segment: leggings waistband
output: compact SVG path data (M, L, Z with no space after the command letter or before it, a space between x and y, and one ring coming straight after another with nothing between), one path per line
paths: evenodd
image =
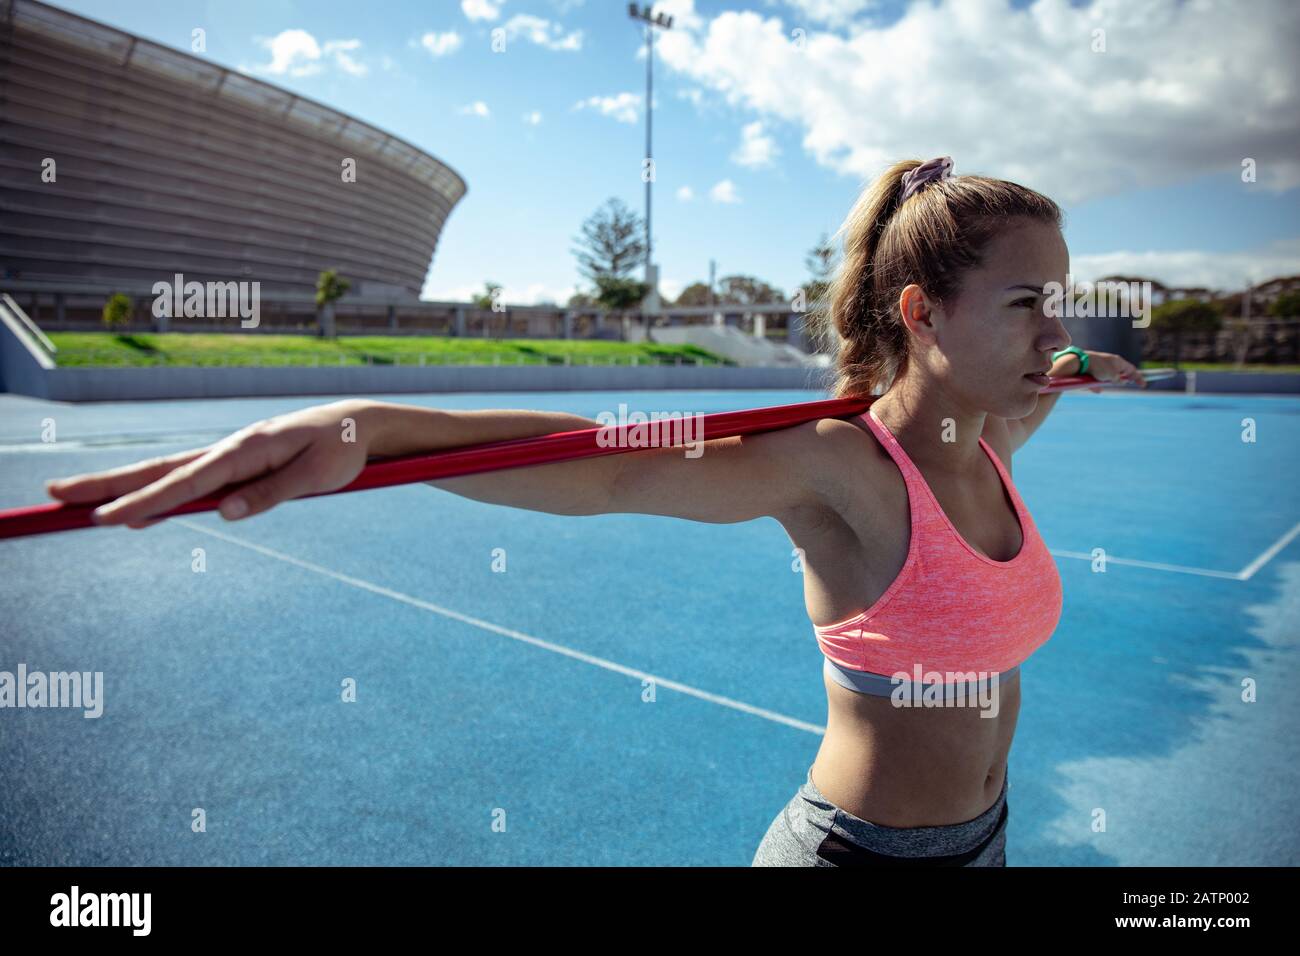
M855 847L894 857L946 857L977 853L1007 824L1007 797L1009 774L1005 774L1001 790L992 805L973 819L948 825L896 828L864 820L833 804L814 784L810 767L798 796L827 819L828 840L833 843L838 839L846 840Z

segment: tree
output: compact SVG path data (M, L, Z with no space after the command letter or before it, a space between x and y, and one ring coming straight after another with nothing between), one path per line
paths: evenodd
M734 275L721 278L718 284L718 301L723 303L740 304L756 304L783 303L787 301L783 292L778 288L769 285L765 282L752 276Z
M1181 299L1163 303L1152 310L1151 317L1151 327L1161 331L1172 331L1175 338L1175 369L1180 365L1182 337L1185 332L1218 330L1222 324L1222 309L1211 303L1204 303L1194 299Z
M476 294L471 297L471 302L475 308L483 310L492 310L494 302L499 299L499 294L503 287L499 284L489 280L484 283L485 291L480 294Z
M102 310L102 320L110 329L127 323L131 320L133 311L132 301L127 295L120 293L114 293L107 300Z
M786 302L782 291L752 276L735 275L719 279L717 292L712 297L707 283L697 281L687 286L679 295L674 304L680 306L694 306L780 303Z
M595 302L610 312L622 312L641 302L649 292L648 284L628 278L628 274L645 259L645 246L640 237L644 230L643 221L618 198L611 198L585 221L582 228L582 245L573 250L579 261L579 271L596 285Z
M315 295L321 336L332 338L336 335L334 317L334 303L350 289L351 283L338 275L335 269L328 269L319 273Z
M711 292L707 283L697 281L687 286L678 296L674 304L681 307L694 306L707 306L712 304Z
M805 257L805 264L813 278L801 286L809 308L813 307L823 299L828 291L831 278L834 270L835 250L826 233L823 232L820 240Z
M1268 306L1267 315L1278 318L1289 318L1300 316L1300 292L1287 292L1280 295Z
M648 287L645 283L632 279L608 277L598 277L596 281L598 293L595 301L614 312L619 312L631 308L641 302L648 292Z
M624 278L637 266L644 262L646 251L641 237L644 233L644 222L620 200L615 197L610 199L583 223L581 245L573 250L580 264L579 272L594 283L601 277Z

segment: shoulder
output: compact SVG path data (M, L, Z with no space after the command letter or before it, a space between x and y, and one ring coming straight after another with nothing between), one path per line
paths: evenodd
M864 491L878 494L880 490L903 486L898 470L889 454L859 415L848 419L826 418L801 425L809 448L816 449L807 456L813 472L810 478L817 490L819 499L829 512L849 522L861 511Z

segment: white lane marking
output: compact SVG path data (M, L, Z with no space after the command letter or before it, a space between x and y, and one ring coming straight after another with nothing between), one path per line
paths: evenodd
M1233 580L1241 580L1239 572L1230 572L1130 559L1119 558L1107 555L1105 559L1106 563L1133 566L1165 571L1221 578ZM1087 553L1083 553L1054 549L1049 549L1050 553L1057 557L1072 558L1090 561L1094 560L1094 555Z
M1261 568L1297 536L1300 532L1300 521L1294 526L1275 543L1239 572L1239 580L1248 580Z
M171 518L171 522L366 591L440 615L516 640L636 679L653 681L656 685L797 729L820 735L825 733L826 728L706 691L541 639L442 607L423 600L262 546L181 518Z

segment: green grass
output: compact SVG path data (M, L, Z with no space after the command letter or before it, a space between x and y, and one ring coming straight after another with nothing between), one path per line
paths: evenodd
M1249 373L1300 373L1300 365L1286 364L1271 365L1265 364L1247 364L1239 368L1233 363L1191 362L1180 362L1178 368L1183 371L1237 371ZM1174 368L1173 362L1157 362L1145 361L1140 364L1139 368Z
M567 355L572 364L618 365L675 364L679 357L683 363L731 364L695 346L613 342L604 340L550 340L423 337L343 336L333 340L301 335L252 334L132 334L54 332L49 335L57 350L55 360L59 367L139 367L162 366L205 367L240 366L294 366L419 365L422 356L427 365L491 364L563 365Z

